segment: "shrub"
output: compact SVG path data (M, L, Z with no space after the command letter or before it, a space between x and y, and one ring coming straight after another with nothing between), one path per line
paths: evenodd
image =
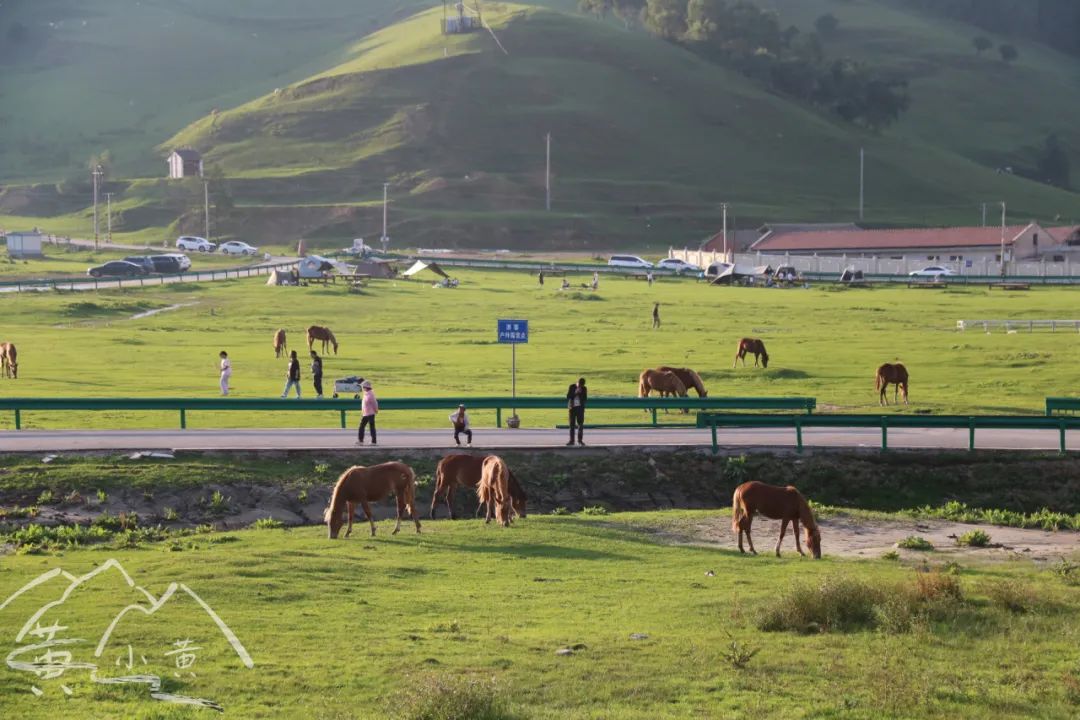
M723 652L723 657L734 669L739 670L746 669L753 658L760 651L760 647L743 646L737 641L731 638L731 642Z
M170 507L165 507L163 511L163 516L165 520L170 522L174 522L178 520L178 514L176 510Z
M297 496L297 500L301 503L305 503L308 498L308 494L306 489L301 489Z
M274 529L280 529L284 527L284 525L281 521L270 517L265 518L258 518L252 526L255 529L261 530Z
M882 559L887 560L894 561L899 560L900 556L898 552L894 551L888 551L882 554Z
M41 492L38 497L36 504L39 505L47 505L51 504L55 501L55 497L52 490L46 489Z
M975 547L986 547L990 545L991 541L990 535L981 530L973 530L964 533L956 539L957 545Z
M95 492L99 503L105 503L108 497L106 491L99 489Z
M994 583L986 588L990 601L994 606L1014 614L1026 614L1034 611L1038 604L1038 599L1034 591L1028 585L1016 580L1008 580Z
M551 513L553 515L571 515L572 513L566 507L560 506L553 509Z
M1080 585L1080 564L1061 558L1060 562L1053 567L1054 573L1058 575L1065 584L1071 586Z
M428 676L412 680L407 687L390 699L387 705L387 713L398 720L509 720L513 718L503 700L506 694L493 679L464 678L453 676Z
M725 480L730 483L736 485L741 484L747 480L749 476L749 471L747 465L747 460L745 455L741 455L737 457L728 457L725 461L723 469L723 475Z
M604 506L589 506L582 509L582 514L590 516L601 516L608 515L609 511Z
M224 496L219 490L215 490L213 493L209 502L211 512L217 514L225 514L228 510L228 504L231 499Z
M898 542L896 546L903 549L918 551L932 551L935 549L932 543L922 537L911 535Z

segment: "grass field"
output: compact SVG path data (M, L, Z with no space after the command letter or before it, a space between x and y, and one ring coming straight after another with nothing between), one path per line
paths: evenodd
M383 521L377 537L328 542L323 527L192 535L180 542L129 549L70 550L56 556L6 556L0 574L0 599L52 567L82 574L115 557L136 583L157 595L171 582L184 582L222 617L252 657L255 667L247 670L192 601L174 598L154 619L126 619L96 661L85 644L74 647L74 659L99 663L103 678L136 672L165 675L165 691L218 701L232 718L579 718L630 719L752 717L799 718L1073 718L1080 700L1076 644L1080 640L1075 591L1050 572L1022 563L954 568L947 573L918 573L893 561L744 557L731 552L664 544L651 530L704 512L528 518L506 531L471 521L426 523L420 537L407 529L394 538ZM23 718L78 717L187 718L193 711L151 700L143 686L112 687L90 683L85 669L47 680L4 668L0 684L6 715ZM912 618L886 603L877 620L837 615L807 633L761 630L763 610L782 598L815 596L817 588L832 591L822 606L841 613L858 607L866 588L891 588L897 582L910 589L920 610ZM106 570L42 620L70 627L58 637L93 637L124 603L146 599L125 586L116 570ZM438 687L467 679L490 683L505 707L501 711L432 715L408 710L424 698L451 710L461 705ZM20 646L10 640L27 617L66 586L58 577L22 596L0 613L6 653ZM196 663L179 674L167 651L180 638L196 641ZM563 647L577 647L569 657L554 654Z
M519 394L561 397L570 381L585 375L594 396L633 396L641 369L666 364L697 368L713 396L816 396L821 411L877 412L873 370L882 362L903 361L911 374L911 405L889 411L948 413L1040 413L1046 396L1070 394L1080 380L1080 339L1075 332L998 334L954 330L958 318L1074 318L1080 291L1070 288L1035 288L1027 292L1004 292L976 287L932 291L901 288L843 289L823 285L809 289L715 288L689 280L663 279L651 287L642 281L601 277L599 292L557 290L557 277L540 290L534 277L523 272L462 271L458 290L435 289L423 282L375 281L361 294L348 294L343 286L299 288L267 287L260 279L83 294L24 294L3 299L7 315L3 338L19 347L20 379L0 383L4 395L110 397L143 396L209 397L217 394L217 353L227 349L233 362L235 397L272 397L281 392L286 366L272 354L272 333L280 327L288 330L291 348L306 353L303 330L312 323L332 327L341 344L340 354L326 358L325 380L357 373L372 379L380 396L510 395L510 348L495 341L496 318L513 317L530 320L530 343L517 351ZM145 426L175 427L176 415L92 416L26 413L26 427ZM335 426L336 415L193 415L192 426ZM762 337L771 353L770 368L730 367L739 337ZM443 427L445 412L386 414L381 421L388 427ZM566 418L555 411L523 415L526 426L549 426ZM641 414L596 413L591 420L640 419ZM651 330L652 302L659 302L663 328ZM132 314L181 306L138 321ZM311 392L306 360L303 364L304 394ZM476 423L492 426L494 418L477 412ZM588 280L585 275L569 278L575 287Z

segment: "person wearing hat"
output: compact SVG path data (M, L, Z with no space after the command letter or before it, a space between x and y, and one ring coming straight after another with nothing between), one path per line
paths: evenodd
M364 441L366 427L370 426L371 432L372 445L377 445L376 432L376 425L375 421L378 410L378 403L372 388L371 381L365 380L361 386L363 390L362 403L362 418L359 427L357 445L362 445Z
M465 405L461 403L456 411L449 416L449 419L453 425L454 431L454 439L457 446L461 446L460 435L463 431L467 437L467 447L471 447L473 434L471 428Z

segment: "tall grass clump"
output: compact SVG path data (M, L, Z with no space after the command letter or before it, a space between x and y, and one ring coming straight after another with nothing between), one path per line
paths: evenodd
M413 681L392 699L388 706L391 716L398 720L512 720L516 717L511 714L504 699L504 694L495 679L462 678L451 676L427 676Z

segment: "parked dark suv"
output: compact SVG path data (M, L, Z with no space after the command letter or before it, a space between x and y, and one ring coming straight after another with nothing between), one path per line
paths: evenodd
M176 256L170 255L155 255L148 258L153 263L153 272L161 274L177 274L183 272L180 262Z
M129 256L122 259L126 262L129 262L141 266L148 273L156 272L153 262L149 256Z

